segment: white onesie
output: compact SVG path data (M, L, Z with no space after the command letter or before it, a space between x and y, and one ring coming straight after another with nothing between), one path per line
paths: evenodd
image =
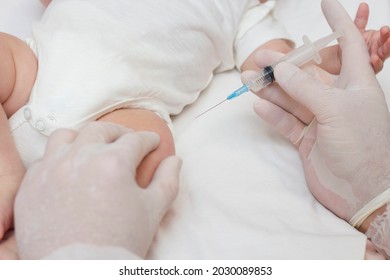
M258 46L271 39L286 38L285 32L270 15L274 0L260 6L257 0L173 0L166 1L154 0L131 1L124 0L52 0L41 21L34 26L33 37L28 43L37 55L39 66L37 78L28 103L10 118L10 124L17 147L26 166L42 155L48 136L55 130L62 127L77 129L111 111L121 108L141 108L153 111L169 123L171 114L177 114L187 105L195 101L200 93L209 83L215 73L228 70L241 65L245 58Z

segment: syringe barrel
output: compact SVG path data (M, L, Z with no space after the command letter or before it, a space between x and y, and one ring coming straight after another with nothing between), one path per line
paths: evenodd
M312 60L314 60L317 64L321 64L321 58L319 54L320 50L325 47L332 41L342 36L342 34L340 31L336 31L328 35L313 42L312 43L307 36L303 36L303 45L290 52L279 60L276 64L283 61L289 62L299 67Z
M316 48L307 36L303 36L303 45L295 49L287 54L278 61L278 63L283 61L291 63L299 67L312 60L312 59L318 64L322 63L321 62L321 58L319 54L319 49Z
M291 63L299 67L308 62L314 60L317 64L321 64L321 58L318 52L332 41L342 36L342 33L339 31L335 31L329 35L319 39L319 40L312 42L310 40L307 36L303 36L303 40L304 44L296 49L292 51L287 54L274 64L270 66L266 66L263 70L254 75L245 85L246 87L254 92L258 92L259 91L270 84L275 80L274 73L274 66L283 61ZM239 92L231 96L235 97L243 93Z
M246 85L248 88L254 92L260 91L263 88L267 86L272 83L275 79L274 74L274 70L272 66L266 66L263 70L254 75Z

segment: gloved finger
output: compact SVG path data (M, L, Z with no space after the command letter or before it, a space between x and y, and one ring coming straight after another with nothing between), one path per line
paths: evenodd
M254 109L257 114L265 121L271 125L282 135L295 145L299 145L301 139L302 139L306 125L303 123L293 115L287 112L281 108L270 102L266 100L260 99L254 103Z
M106 122L92 122L83 127L80 131L77 137L74 142L74 147L76 148L81 145L89 144L94 143L110 143L115 141L122 136L132 131L126 127Z
M139 131L141 132L128 133L119 138L115 143L111 144L110 148L114 150L119 157L124 157L124 161L128 166L134 172L146 155L152 151L157 148L160 142L160 137L157 133L145 131Z
M338 75L335 75L331 74L317 65L310 64L300 68L304 70L304 71L313 77L313 78L318 80L327 85L331 86L335 85L335 84L338 79Z
M286 94L285 95L284 91L275 83L254 94L258 95L258 96L269 101L282 108L286 111L291 113L303 122L309 124L314 117L312 113L304 106ZM268 50L261 50L263 51L258 51L255 58L256 64L259 67L263 67L274 63L284 56L284 54ZM318 67L309 67L312 65L308 65L303 67L305 71L311 73L313 76L321 78L328 82L333 84L334 79L325 75L325 71L320 72ZM257 73L254 71L244 71L241 75L242 82L246 83Z
M282 62L275 67L275 76L276 80L282 89L298 102L307 108L315 115L319 112L324 105L328 103L322 101L322 98L327 98L326 93L330 86L324 83L305 72L294 65L284 62Z
M290 96L283 91L277 83L275 83L267 87L256 93L255 94L261 98L269 101L288 112L292 114L306 124L310 123L314 116L307 108L295 100ZM245 79L245 77L242 78Z
M370 63L370 58L367 50L367 46L361 34L348 14L342 6L337 0L322 0L322 10L328 22L332 29L341 32L342 36L339 40L339 45L342 52L342 67L340 75L342 77L341 81L344 85L353 87L357 86L366 85L369 83L377 82L376 79L367 79L367 77L374 77L374 72Z
M145 190L148 194L151 203L154 207L154 213L153 217L154 221L159 223L162 218L171 206L176 197L178 193L180 181L180 172L182 164L182 160L176 156L172 156L167 158L162 161L157 169L151 182Z
M296 66L295 69L299 72L304 73L304 75L300 77L295 77L295 79L302 79L302 81L298 81L297 84L281 85L283 83L282 78L277 76L275 71L277 86L273 85L268 87L263 90L265 94L260 97L264 97L267 93L269 97L264 98L268 100L296 117L305 124L309 124L314 117L312 108L308 108L307 99L299 93L304 89L305 89L311 100L315 103L319 101L317 97L318 93L312 90L324 89L328 85L333 85L336 80L335 76L330 74L318 67L313 65L307 65L302 68L305 70L299 70ZM313 85L315 84L314 89L306 84ZM284 90L289 90L287 95ZM294 95L297 93L299 94L298 96ZM314 82L315 79L318 82Z
M45 156L49 154L49 156L53 154L63 147L74 142L74 141L79 133L73 130L62 128L63 129L58 129L51 134L48 140L46 147Z

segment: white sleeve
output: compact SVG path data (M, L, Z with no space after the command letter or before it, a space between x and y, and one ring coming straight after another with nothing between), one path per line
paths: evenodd
M107 246L96 246L89 244L76 243L62 247L54 251L45 257L43 258L46 260L140 260L140 257L125 249L124 248Z
M390 259L390 202L388 202L385 212L382 214L377 216L371 224L366 233L366 235L371 241L377 250L381 253L388 259Z
M262 4L259 4L251 8L245 13L239 26L235 41L235 58L236 66L239 70L242 64L249 56L253 52L261 45L273 39L284 39L291 42L289 43L293 46L294 45L289 34L287 32L283 25L274 17L273 12L275 5L275 1L268 1Z

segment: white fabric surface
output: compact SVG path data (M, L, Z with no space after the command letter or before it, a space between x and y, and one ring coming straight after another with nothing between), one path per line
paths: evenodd
M46 138L38 134L48 136L58 128L78 129L108 113L121 108L140 108L154 112L171 125L170 115L180 113L184 107L197 99L201 91L206 88L216 73L240 67L244 57L247 58L258 46L272 38L286 38L286 33L280 25L270 26L263 26L263 22L273 20L270 14L274 1L260 5L257 0L201 0L172 0L163 5L156 5L157 0L147 0L132 2L125 1L89 0L56 0L51 3L40 21L33 26L32 35L27 41L38 58L38 74L28 102L10 118L10 127L15 139L16 146L26 167L43 154ZM240 21L243 17L246 28L240 26ZM237 66L234 53L241 60ZM247 32L251 33L249 45ZM237 29L241 35L236 39Z
M106 259L115 260L140 260L140 257L122 248L118 247L95 246L88 244L80 243L76 243L58 249L48 255L43 259L48 260L108 260Z
M364 255L365 237L321 206L311 195L307 189L300 161L297 152L291 145L257 117L252 111L252 104L255 97L248 94L225 104L198 119L193 118L201 112L221 100L241 83L238 72L232 71L216 75L211 84L202 94L196 103L185 108L183 112L173 120L178 155L183 158L182 183L179 195L172 209L165 218L148 257L154 259L362 259ZM301 42L300 38L304 33L313 40L331 32L320 10L320 0L278 0L276 14L284 24L299 46ZM0 31L12 33L23 38L31 32L30 22L38 18L42 10L38 0L0 0ZM390 25L390 4L388 0L368 0L372 13L369 26L375 28L385 24ZM388 63L378 76L388 98L390 93L390 67ZM359 1L349 0L341 0L353 17Z

